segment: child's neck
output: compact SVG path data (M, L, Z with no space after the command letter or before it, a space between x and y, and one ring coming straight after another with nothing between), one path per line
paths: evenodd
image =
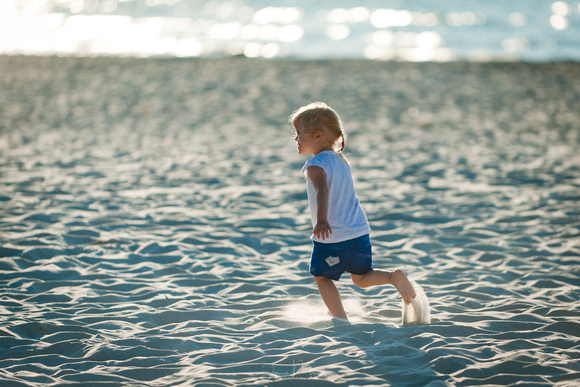
M325 151L333 151L335 150L331 147L333 146L327 146L329 147L325 147L320 150L316 153L314 155L316 156L321 153Z

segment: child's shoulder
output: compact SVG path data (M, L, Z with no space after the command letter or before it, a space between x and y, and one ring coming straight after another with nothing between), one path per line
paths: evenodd
M326 170L332 163L332 158L331 160L332 155L326 154L330 152L322 152L317 155L314 156L306 161L302 169L302 172L305 172L309 167L316 166L320 167Z
M309 159L307 163L314 165L321 164L325 164L334 162L335 158L338 154L336 152L332 151L324 151Z
M338 157L340 157L339 153L338 153L335 151L328 150L320 153L312 159L317 158L325 160L333 160Z

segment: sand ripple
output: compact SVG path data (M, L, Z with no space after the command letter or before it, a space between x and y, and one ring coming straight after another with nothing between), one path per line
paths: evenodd
M0 58L0 385L70 384L183 385L201 384L230 385L447 385L499 384L573 385L580 373L580 280L578 115L580 68L574 64L418 64L339 62L267 62L233 59L212 61L105 59ZM358 289L346 280L339 283L352 324L331 321L308 274L309 224L304 186L298 171L305 160L297 155L284 118L296 107L313 99L324 99L341 112L351 135L347 143L357 182L357 190L372 223L376 267L401 268L423 287L431 302L431 325L401 327L401 304L392 288Z

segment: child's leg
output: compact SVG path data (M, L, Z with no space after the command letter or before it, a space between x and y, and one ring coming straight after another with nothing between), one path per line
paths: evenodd
M340 295L337 288L332 279L324 277L314 276L317 285L321 296L323 300L333 317L341 319L348 320L342 304Z
M392 272L379 270L372 270L363 275L359 275L351 274L351 278L356 285L363 288L371 286L389 284L395 286L401 295L406 304L410 304L410 299L416 296L414 288L402 270L398 269Z

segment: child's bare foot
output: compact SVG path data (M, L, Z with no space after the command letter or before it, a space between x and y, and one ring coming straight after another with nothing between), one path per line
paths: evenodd
M402 270L396 269L392 274L392 283L400 293L404 301L407 305L410 304L410 299L415 298L416 294L414 289L412 285L405 274Z

